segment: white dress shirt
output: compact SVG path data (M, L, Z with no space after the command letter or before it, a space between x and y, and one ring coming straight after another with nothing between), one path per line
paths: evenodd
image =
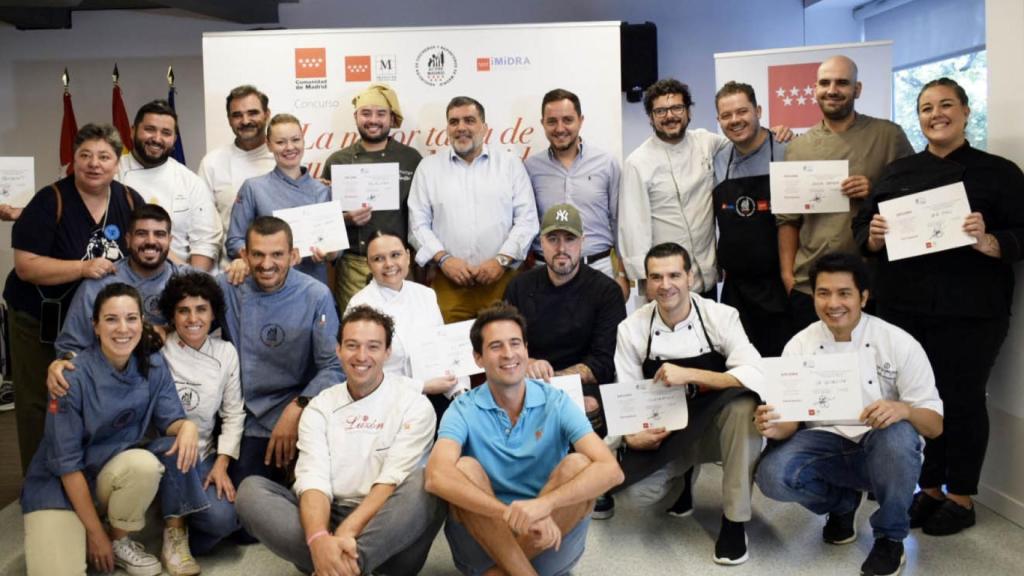
M425 158L418 167L413 179L409 200L410 240L416 250L415 260L423 266L442 250L475 266L501 253L517 260L524 259L533 239L538 233L539 225L534 196L529 178L521 160L514 155L484 146L482 152L469 165L449 148Z

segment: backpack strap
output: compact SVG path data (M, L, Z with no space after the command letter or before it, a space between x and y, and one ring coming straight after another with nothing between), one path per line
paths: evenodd
M56 205L56 224L59 225L61 221L62 217L62 196L60 191L55 182L51 186L55 193Z

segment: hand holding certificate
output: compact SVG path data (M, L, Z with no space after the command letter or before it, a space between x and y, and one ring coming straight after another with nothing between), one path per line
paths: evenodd
M651 379L633 383L601 384L600 391L609 435L620 436L637 433L656 428L664 428L669 431L683 429L688 425L688 411L685 386L666 386L662 384L655 384Z
M813 356L788 356L777 358L762 358L762 366L765 376L764 401L772 406L782 422L843 421L856 424L864 407L860 378L859 358L856 353L844 353Z
M849 198L842 193L841 183L849 177L848 161L770 162L770 185L772 214L821 213L849 212Z
M332 197L341 199L343 210L352 211L368 206L375 210L399 210L399 186L400 180L399 163L385 163L332 165L331 170Z
M459 377L482 373L483 369L476 365L469 335L473 320L438 326L435 332L428 334L424 340L412 344L410 352L410 357L413 377L424 381L450 373L455 377Z
M889 261L897 260L974 244L978 241L963 230L964 221L971 212L963 182L952 184L878 203L879 212L885 219L889 230L885 235L885 243Z
M291 208L275 210L273 215L286 221L292 229L293 244L303 258L312 255L311 247L316 247L324 253L332 252L349 248L348 238L345 227L341 207L337 201L313 204Z

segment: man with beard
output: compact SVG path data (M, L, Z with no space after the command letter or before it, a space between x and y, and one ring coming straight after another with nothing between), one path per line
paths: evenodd
M522 162L515 156L487 146L483 141L488 132L483 105L471 98L459 95L448 103L446 111L449 148L423 160L415 174L409 199L410 240L416 250L416 262L422 266L433 262L441 273L436 275L433 284L445 322L450 323L474 318L479 310L500 298L528 250L538 230L538 220L532 187Z
M554 204L569 203L576 207L583 216L583 263L606 274L617 282L628 297L629 285L620 261L610 257L616 243L619 191L621 171L618 161L608 153L588 143L585 147L579 134L584 119L579 98L575 93L562 89L555 89L545 94L542 100L542 115L541 122L550 145L546 151L527 158L525 163L535 194L538 213L546 213ZM539 238L532 247L540 260L544 261Z
M289 273L300 256L294 247L291 229L285 221L271 216L262 216L253 220L247 231L245 248L240 252L251 272L240 285L232 285L226 274L217 278L225 297L225 313L221 336L238 350L243 394L247 415L239 456L230 471L232 481L236 487L249 475L259 475L284 484L289 465L296 456L299 419L307 403L321 391L344 380L335 350L339 321L330 292L323 283L301 272Z
M231 90L226 99L227 117L235 138L233 143L208 152L201 162L198 173L212 193L217 211L219 212L222 230L229 229L231 212L239 189L246 179L268 173L275 168L275 161L266 144L266 125L270 117L269 98L252 85L242 85ZM228 266L226 252L222 250L221 266Z
M350 247L338 261L333 290L339 310L345 310L350 299L367 284L370 272L366 259L367 245L374 230L386 230L408 238L408 201L413 175L422 158L419 152L390 137L391 128L400 128L403 118L396 92L386 85L374 84L353 98L354 117L360 140L330 155L324 163L323 179L331 181L332 165L343 164L398 163L399 179L399 210L373 211L370 206L344 212Z
M117 282L125 283L137 289L142 297L146 321L160 327L167 323L159 311L158 300L166 282L184 268L168 260L173 228L171 218L161 206L153 204L144 204L133 210L127 233L128 258L116 263L114 273L98 279L85 279L79 286L71 302L62 331L55 342L55 347L58 357L69 359L95 341L92 318L93 306L97 294L106 285Z
M556 204L548 209L541 223L540 242L547 266L535 268L514 278L506 289L504 299L518 309L527 320L527 335L531 353L527 369L527 377L547 380L554 376L578 374L584 387L585 412L597 431L603 427L600 411L598 384L615 382L614 360L617 325L626 317L625 304L615 283L604 274L582 262L581 252L586 242L585 225L578 210L570 204Z
M818 68L815 98L823 115L822 121L787 147L785 161L848 160L850 176L842 182L842 192L850 198L850 212L842 213L777 215L779 256L782 280L788 293L791 310L792 330L798 331L817 320L808 272L821 255L831 252L859 253L851 229L852 219L869 193L873 182L879 178L885 166L896 159L912 154L913 150L902 128L893 122L856 113L853 106L861 91L856 64L846 56L835 56L824 61Z
M179 263L186 263L208 272L215 264L222 236L222 228L218 219L210 191L198 176L171 157L176 142L177 116L166 100L154 100L142 106L135 116L133 127L133 149L130 155L122 156L118 167L119 181L138 190L147 202L160 205L173 215L173 235L171 241L171 259Z

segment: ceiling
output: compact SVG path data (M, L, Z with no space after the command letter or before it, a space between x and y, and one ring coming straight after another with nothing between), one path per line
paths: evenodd
M193 14L243 24L269 24L278 23L278 5L284 3L294 3L300 0L35 0L0 0L0 20L23 30L71 28L73 23L72 14L77 11L104 10L175 9Z

